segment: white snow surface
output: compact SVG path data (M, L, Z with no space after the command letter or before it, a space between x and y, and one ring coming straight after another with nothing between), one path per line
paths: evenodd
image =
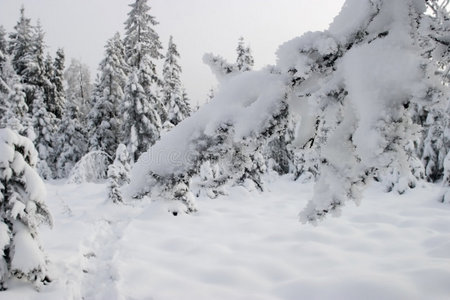
M206 197L198 198L199 213L174 217L167 212L168 203L161 201L152 202L146 198L126 205L116 205L106 202L106 184L85 183L78 185L59 182L47 183L49 205L55 220L55 229L41 228L41 240L51 261L50 268L54 281L37 293L30 285L15 279L10 282L8 291L0 293L1 300L32 299L58 300L69 299L168 299L256 299L260 300L293 299L448 299L450 292L450 206L439 202L443 191L440 186L424 183L402 196L384 193L381 186L373 183L366 191L360 207L349 204L339 218L328 218L315 227L299 223L297 213L311 197L313 184L301 184L284 177L280 179L267 178L267 193L249 192L240 186L230 189L228 195L212 200Z

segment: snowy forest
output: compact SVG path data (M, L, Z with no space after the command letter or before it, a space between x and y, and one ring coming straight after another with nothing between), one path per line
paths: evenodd
M179 50L175 38L170 36L168 45L162 45L157 29L158 19L151 11L151 0L130 0L128 16L124 16L124 26L104 44L104 55L94 76L81 60L67 58L63 48L49 54L42 24L27 17L27 7L20 9L20 17L11 33L0 26L0 299L420 299L448 299L450 295L450 19L448 0L348 0L325 31L307 32L279 46L276 63L255 71L251 45L243 36L235 41L235 61L228 61L219 54L204 53L203 60L219 82L205 101L190 98L183 84Z

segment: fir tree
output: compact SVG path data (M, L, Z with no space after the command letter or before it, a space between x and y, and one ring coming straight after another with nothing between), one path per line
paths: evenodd
M181 82L180 78L182 70L177 61L180 56L177 49L176 44L174 44L172 36L170 36L167 53L165 59L163 70L163 101L167 111L167 121L175 126L188 116L190 115L191 111L190 106L188 102L187 95L181 86Z
M152 27L158 24L153 16L149 15L150 8L147 4L147 0L137 0L129 6L132 8L128 15L125 28L126 32L124 41L126 57L126 60L130 67L130 73L125 91L125 100L122 106L121 115L124 115L123 132L124 142L128 148L133 161L144 151L158 139L162 126L162 122L166 117L166 112L164 106L158 96L156 89L160 86L161 82L156 73L156 66L154 61L163 57L160 52L162 48L158 35Z
M113 163L108 168L109 196L108 196L111 201L115 203L119 203L123 202L123 198L119 188L125 184L129 184L129 174L130 170L129 159L129 154L124 144L119 144L116 153L115 159Z
M99 68L100 74L93 93L93 107L88 116L88 124L91 129L90 136L90 148L104 151L112 157L121 139L121 117L118 109L124 97L124 90L127 78L128 67L125 61L124 52L124 48L119 34L117 33L107 43L105 47L105 57L100 64Z
M250 47L244 45L244 38L240 37L238 45L236 49L237 55L236 65L238 70L243 72L251 70L254 64L254 60L252 55L251 52Z
M52 226L52 219L45 203L45 188L43 183L34 168L37 161L37 154L31 141L8 129L0 129L0 148L2 154L0 158L0 231L0 273L0 290L6 290L8 280L12 277L23 278L34 284L36 288L51 281L47 275L47 260L39 241L38 228L42 223Z

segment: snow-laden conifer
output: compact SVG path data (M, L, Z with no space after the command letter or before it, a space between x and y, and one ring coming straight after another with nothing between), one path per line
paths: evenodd
M0 129L0 174L0 290L7 289L7 281L13 277L25 279L38 287L49 282L47 267L47 260L39 241L38 227L42 224L52 225L52 219L45 203L46 193L44 184L34 169L37 162L37 153L31 141L9 129Z
M162 48L158 35L153 27L159 23L149 13L150 8L145 0L136 0L134 3L130 4L131 10L128 14L128 18L125 23L125 36L124 41L126 60L130 67L130 71L125 91L124 101L121 107L121 113L124 117L122 135L123 133L123 141L127 146L131 156L132 161L136 160L138 156L149 148L159 137L162 126L161 120L166 119L167 114L158 93L159 86L161 85L161 81L156 72L156 61L164 56L159 52Z
M163 68L163 85L162 90L163 96L163 100L167 113L167 118L166 122L169 122L175 126L191 114L191 110L186 93L182 86L180 76L181 76L182 70L178 62L180 55L171 35L169 42Z
M251 70L254 64L254 59L251 53L251 51L250 47L245 45L244 42L244 38L240 36L239 40L238 45L236 49L237 54L236 65L238 70L243 72Z
M117 32L107 43L105 47L105 56L100 64L99 69L100 74L94 88L93 95L93 106L88 116L88 126L90 129L90 141L89 139L90 149L100 150L105 151L108 155L113 156L121 139L122 116L120 113L119 108L123 100L124 94L124 89L126 84L128 68L125 58L124 48L119 34Z
M67 177L74 166L87 152L88 146L85 128L80 122L80 112L77 104L71 102L67 102L64 114L58 131L56 143L56 165L57 177L62 178Z

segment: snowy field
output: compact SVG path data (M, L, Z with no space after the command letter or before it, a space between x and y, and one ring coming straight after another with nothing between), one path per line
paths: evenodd
M33 299L54 300L69 299L156 299L256 299L260 300L293 299L450 299L450 206L436 201L442 191L437 185L424 184L402 196L383 193L376 184L368 189L360 206L350 204L345 207L340 218L330 217L316 227L299 223L297 215L312 195L312 185L293 182L286 178L267 184L268 193L251 193L240 187L231 188L229 195L213 200L207 198L199 199L199 212L193 215L172 216L167 211L164 203L143 201L124 206L106 203L106 185L87 184L79 185L48 183L48 203L55 220L54 230L42 229L42 239L50 259L54 282L37 294L29 284L13 281L9 290L1 294L1 300Z

